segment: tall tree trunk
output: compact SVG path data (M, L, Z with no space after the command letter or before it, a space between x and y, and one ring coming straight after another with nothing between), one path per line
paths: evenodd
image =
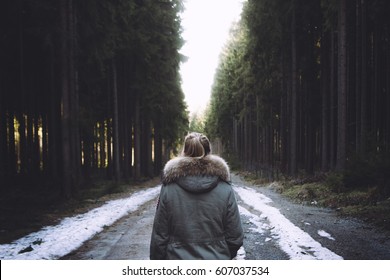
M24 112L26 104L26 100L25 87L25 77L24 73L25 69L24 40L24 34L23 11L24 7L23 6L23 2L19 1L20 6L19 15L19 67L20 97L19 101L21 105L17 114L19 122L19 135L20 139L19 158L20 163L17 169L18 169L21 174L25 174L27 171L27 158L28 160L27 151L27 147L26 126L24 116ZM14 125L12 119L12 127ZM12 135L13 139L15 137ZM11 122L10 125L11 128Z
M16 175L17 171L17 158L15 142L15 134L14 119L15 117L13 113L9 112L8 113L8 157L7 174L8 174L12 177ZM24 148L24 140L25 138L23 133L23 138L21 134L20 137L20 148Z
M357 79L361 81L361 86L360 115L360 136L359 134L360 142L360 146L359 150L360 154L364 155L366 151L367 142L368 120L368 110L367 106L368 102L368 71L367 73L368 65L368 51L367 30L367 9L365 0L361 0L361 49L361 76Z
M330 104L329 108L330 118L330 131L329 140L330 138L329 149L330 155L329 162L330 168L333 170L335 167L336 161L337 147L336 143L337 131L337 109L336 111L337 106L336 102L337 92L337 80L336 75L337 77L336 64L337 66L336 59L336 41L335 43L336 34L332 28L331 35L331 41L330 64Z
M68 0L61 0L60 5L61 34L60 43L60 67L61 101L61 127L62 149L62 195L68 200L72 195L72 169L70 124L71 119L70 100L69 73L69 56L68 52L69 46L69 33L68 29L69 11Z
M147 116L145 119L144 117L144 131L143 131L145 138L143 142L145 146L145 158L144 158L146 170L145 171L145 175L148 177L153 177L153 171L152 152L152 143L151 126L151 122Z
M112 148L113 144L113 130L112 125L113 127L112 121L109 120L111 119L107 119L104 121L106 124L106 128L107 132L106 133L107 151L106 156L107 154L107 177L111 179L113 176L114 169L113 166L114 159L113 161L113 152Z
M322 97L321 115L321 171L327 171L329 167L329 155L328 157L329 149L328 141L329 137L329 117L330 113L329 104L329 97L330 93L329 82L329 67L330 65L328 59L327 59L329 51L329 35L326 31L322 36L324 40L321 47L321 93Z
M29 112L26 116L27 122L27 140L26 144L27 149L26 158L27 159L26 166L27 167L26 174L31 175L33 168L33 148L34 144L33 139L33 121L32 112L31 114L32 109L30 108L29 108ZM29 107L32 105L29 101Z
M75 7L73 4L73 0L69 0L68 4L69 14L68 18L69 42L69 79L70 101L70 133L71 149L72 173L72 192L75 193L79 190L77 188L81 177L81 151L80 142L79 119L79 105L78 82L78 74L75 61L76 59L76 23L77 25L76 18Z
M44 174L44 177L47 178L48 174L48 157L49 159L48 152L48 127L47 116L46 114L42 116L42 170Z
M123 171L122 171L124 180L128 180L130 178L131 166L131 148L130 150L131 144L131 139L130 128L129 128L131 121L130 123L127 119L125 122L121 122L122 124L122 131L123 135L122 140L123 146L122 144L123 152L123 162L122 167Z
M286 66L287 65L286 58L287 57L285 48L283 48L281 60L282 76L282 81L281 88L282 92L281 101L280 119L281 147L281 171L287 174L288 173L289 159L288 155L289 153L288 144L289 134L288 136L289 118L288 110L289 106L289 88L288 84L289 84L288 74L289 72Z
M243 147L244 149L243 154L243 158L244 164L246 169L250 169L248 167L248 134L249 136L248 129L248 114L246 113L244 117L244 125L243 123L244 129L244 136L243 134L244 139L244 143Z
M141 157L141 128L140 109L139 94L137 93L135 104L135 113L134 134L134 173L133 175L135 180L139 179L140 178L141 170L141 161L140 163Z
M356 15L355 28L356 26L355 44L356 48L355 53L355 98L356 96L355 103L355 117L356 121L355 130L355 151L358 155L362 148L361 137L361 124L362 120L361 109L361 94L362 90L361 83L362 82L361 78L361 72L362 46L365 46L362 44L361 27L362 16L361 9L361 1L356 1Z
M131 105L129 101L129 94L131 90L128 85L128 80L125 78L130 75L129 70L129 62L127 61L121 62L122 68L121 82L122 86L121 95L122 101L121 118L120 116L123 136L122 138L123 156L123 162L122 167L123 171L123 176L126 180L130 179L131 169L131 165L132 155L131 157L132 149L132 131L131 133L132 123L131 118L129 112L129 108Z
M59 110L60 106L60 94L57 90L55 80L56 82L56 68L55 66L56 56L54 48L54 44L50 44L49 49L48 84L48 94L50 98L48 101L48 118L47 122L48 130L48 164L47 168L49 175L49 180L59 180L59 160L61 157L58 152L58 148L60 129L60 121L59 117L60 115ZM54 185L60 186L60 183Z
M372 80L371 93L372 91L371 98L371 122L370 126L371 130L375 136L374 135L375 143L375 150L379 151L381 148L381 138L380 119L381 111L378 103L380 99L381 91L379 84L380 78L380 63L379 59L380 47L380 32L378 23L376 22L373 28L374 28L372 36L372 64L373 62L372 69Z
M34 131L33 140L33 166L32 170L36 176L37 175L41 172L41 163L42 165L41 156L40 139L40 135L39 130L42 126L42 123L41 123L37 113L33 114L35 115L33 122Z
M260 100L259 95L256 95L256 123L255 144L256 153L255 154L256 156L255 161L257 165L261 160L262 149L261 142L261 127L260 122L261 124L260 109ZM255 168L258 169L258 167Z
M154 123L154 175L159 175L162 170L163 166L162 153L162 143L161 126L161 122L158 118Z
M27 143L26 128L26 124L24 115L22 113L18 113L18 117L17 117L19 124L19 130L18 128L19 136L19 146L18 157L19 165L17 162L17 170L18 170L20 174L26 174L28 169L27 164ZM9 127L13 129L14 125L14 120L9 118L9 122L13 123L9 123ZM15 139L14 135L9 135L13 138L10 138L10 143L13 142L15 143Z
M293 0L292 6L291 37L291 59L292 57L291 66L291 108L290 143L290 174L294 176L297 172L297 136L298 138L297 129L298 122L297 101L297 81L298 77L297 60L297 44L296 31L297 27L296 18L296 9L295 0Z
M99 138L97 145L99 145L100 153L100 159L99 168L103 169L106 168L106 148L105 150L106 144L106 134L105 136L106 124L104 120L97 124L99 124L99 135L98 140Z
M114 180L117 182L121 181L120 180L120 157L119 134L119 115L118 100L117 77L117 72L115 59L112 59L112 63L113 87L113 138L113 149L114 155L113 153L114 165Z
M338 120L337 143L337 159L336 170L341 171L345 169L346 159L346 150L347 128L347 59L346 36L346 0L340 0L338 10L338 79Z

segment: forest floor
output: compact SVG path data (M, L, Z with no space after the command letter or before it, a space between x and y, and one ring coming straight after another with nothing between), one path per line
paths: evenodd
M297 180L298 179L291 180L285 179L273 183L273 187L276 192L296 203L306 205L310 205L335 209L341 216L357 218L367 223L386 230L390 230L390 197L384 198L379 193L378 188L374 186L352 190L344 189L338 189L331 186L326 181L322 175L318 177L308 177ZM239 172L240 175L248 181L255 185L261 185L265 184L264 180L257 177L254 173L246 172Z

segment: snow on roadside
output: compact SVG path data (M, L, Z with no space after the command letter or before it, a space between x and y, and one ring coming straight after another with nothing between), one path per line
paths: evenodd
M157 197L160 191L160 185L156 187L136 192L127 198L109 201L105 204L86 213L63 219L58 225L43 227L40 231L32 233L9 244L0 245L0 259L20 259L24 260L57 259L71 252L79 247L86 241L104 229L104 227L109 226L122 217L129 213L137 210L140 206Z
M251 188L238 186L234 186L234 189L245 204L249 205L267 217L270 225L272 234L278 237L278 242L281 249L288 254L290 258L296 260L301 259L314 260L318 259L329 260L341 260L343 258L326 248L316 241L307 233L302 230L291 222L276 208L268 205L272 200Z
M256 227L250 227L249 230L256 233L260 233L260 234L264 233L264 229L266 229L268 228L266 224L263 221L262 223L262 218L252 213L243 207L239 205L238 207L239 209L240 215L243 215L248 217L249 218L249 222L255 226Z

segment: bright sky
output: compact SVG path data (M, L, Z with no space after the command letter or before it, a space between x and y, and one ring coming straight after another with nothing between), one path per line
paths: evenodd
M186 43L180 52L190 58L181 65L182 88L184 92L189 111L192 113L204 109L209 101L215 71L219 61L219 55L228 38L229 30L233 21L238 21L242 8L242 2L246 0L184 0L185 10L182 16L182 21L183 31L182 36Z

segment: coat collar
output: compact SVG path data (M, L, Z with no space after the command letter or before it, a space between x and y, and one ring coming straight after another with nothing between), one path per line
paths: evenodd
M230 173L229 168L226 162L221 157L214 155L208 155L202 158L197 158L180 156L171 160L165 165L162 176L162 183L165 185L176 181L177 179L188 176L216 176L225 181L230 181Z

